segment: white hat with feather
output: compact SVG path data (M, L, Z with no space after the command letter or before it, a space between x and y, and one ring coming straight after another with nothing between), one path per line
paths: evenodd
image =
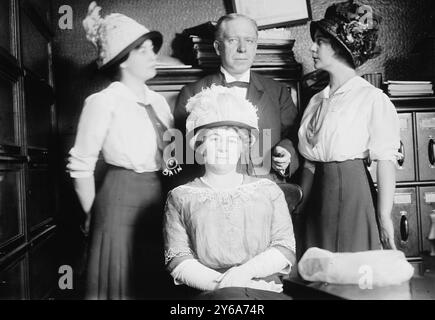
M188 136L192 136L190 144L193 149L200 130L226 126L251 130L251 144L255 142L254 132L258 130L258 119L256 107L246 99L239 96L236 88L229 88L221 86L214 85L205 89L189 99L187 104L186 109L189 114L186 121L186 129Z
M162 44L163 38L160 32L156 31L151 31L134 20L122 14L116 13L108 15L103 18L100 15L101 8L95 2L91 2L89 6L87 15L83 22L83 26L86 32L86 38L95 45L98 51L98 55L97 64L100 70L110 67L126 55L133 49L142 43L144 40L149 39L153 42L154 50L157 53Z

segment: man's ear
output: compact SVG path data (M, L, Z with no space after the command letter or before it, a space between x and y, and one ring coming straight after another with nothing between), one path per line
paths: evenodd
M220 56L220 45L218 40L215 40L213 43L214 48L217 55Z

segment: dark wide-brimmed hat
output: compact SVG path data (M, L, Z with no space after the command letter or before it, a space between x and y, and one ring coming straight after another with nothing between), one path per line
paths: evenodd
M163 38L160 32L156 31L151 31L141 24L134 20L122 14L116 13L108 15L103 18L100 15L101 8L93 1L89 6L87 15L83 22L83 26L86 32L87 39L95 45L98 51L97 65L101 70L110 67L119 61L133 49L149 38L153 43L153 49L156 54L161 47Z
M380 47L376 44L378 37L378 28L381 18L373 13L372 7L355 3L353 0L334 4L329 7L326 11L324 19L311 22L310 29L311 37L314 41L315 30L319 30L331 36L344 48L351 58L355 66L358 67L364 63L369 59L376 57L381 51Z

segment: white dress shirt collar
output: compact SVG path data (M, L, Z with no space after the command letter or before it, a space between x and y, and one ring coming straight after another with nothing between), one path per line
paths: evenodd
M241 79L237 79L233 76L226 70L225 70L221 65L220 70L223 74L225 78L226 83L230 83L235 81L239 81L249 83L250 81L250 69L249 69L244 73L242 75L240 78Z

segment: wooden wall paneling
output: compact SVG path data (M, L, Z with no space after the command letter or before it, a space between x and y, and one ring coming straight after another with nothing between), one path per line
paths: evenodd
M24 173L24 165L17 163L13 163L0 161L0 248L6 245L24 234L25 230L25 224L22 223L22 191L22 185Z
M0 144L13 145L17 145L16 132L15 120L14 103L14 83L0 77Z
M21 47L22 60L23 66L36 74L43 79L48 81L49 77L49 57L48 40L39 31L36 26L26 13L26 11L22 9L20 14L21 20Z
M52 195L52 191L48 164L30 163L28 171L27 209L28 209L28 224L32 233L39 228L51 223L53 219Z
M54 184L53 171L49 164L48 152L55 148L56 120L51 59L51 44L53 33L49 27L51 4L51 0L3 0L0 5L0 167L0 299L37 299L46 298L48 290L54 288L53 278L57 277L56 262L56 244L53 237L56 229L54 216L55 212L53 204L56 200L56 188ZM2 18L7 7L7 19Z
M30 299L45 299L49 298L57 286L58 272L57 267L57 253L56 238L51 234L47 232L48 235L42 235L40 240L36 240L32 248L29 253L29 277Z
M12 53L11 28L10 29L11 23L10 24L11 9L11 5L10 1L6 0L8 1L2 0L4 1L0 1L0 47L4 48L7 52Z
M25 286L26 274L26 256L22 256L18 261L14 261L11 265L0 271L0 300L21 300L26 298L26 290Z
M25 90L25 99L27 138L27 143L29 147L48 149L50 142L50 137L52 133L51 118L51 106L54 100L54 94L52 88L44 81L39 80L30 74L27 74L24 82Z

